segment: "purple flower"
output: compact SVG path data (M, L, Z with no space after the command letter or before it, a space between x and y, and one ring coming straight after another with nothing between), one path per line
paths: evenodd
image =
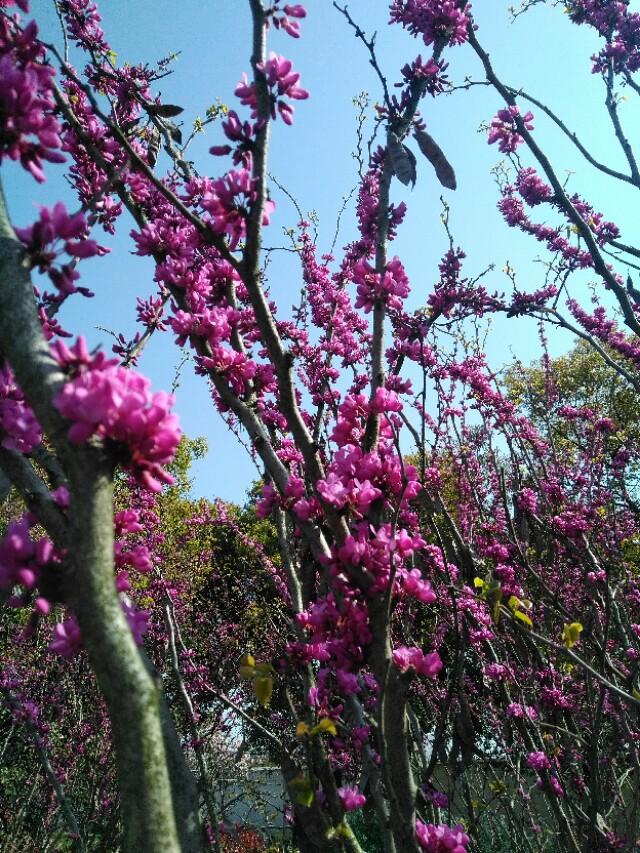
M43 64L44 50L37 38L38 30L35 22L30 22L22 31L16 22L4 15L0 23L0 164L5 156L18 161L40 182L44 182L43 161L64 163L64 156L58 151L62 146L59 123L53 114L55 106L52 90L53 69Z
M536 751L528 754L527 759L527 766L538 771L550 769L551 765L549 759L543 751Z
M533 130L533 115L530 111L521 117L518 106L511 105L499 111L491 124L488 135L488 143L492 144L498 141L500 153L513 153L519 145L523 143L524 139L519 132L516 117L520 117L527 130Z
M54 404L61 414L73 422L68 435L72 442L83 443L95 434L102 438L123 446L128 451L125 465L149 491L159 491L164 483L172 484L173 479L162 467L173 459L181 435L176 416L170 413L173 398L162 391L151 395L149 380L129 369L121 367L114 361L107 361L101 353L93 359L89 359L83 339L79 339L73 350L69 350L62 342L57 342L56 353L62 365L73 369L75 374L54 399Z
M433 678L439 673L443 665L439 656L436 652L432 652L425 655L422 650L416 647L412 647L400 646L393 650L392 659L397 668L404 672L414 670L418 674Z
M438 825L426 824L417 819L416 824L416 836L420 844L427 853L466 853L469 838L464 831L462 825L457 825L453 829L444 824Z
M293 106L283 99L301 100L309 98L309 92L298 85L300 74L294 71L291 62L283 57L271 52L268 59L264 62L257 65L258 70L262 72L270 91L271 109L271 115L275 120L277 111L287 125L291 125L293 120ZM235 90L236 96L240 98L242 104L251 108L252 119L258 118L258 100L255 85L244 73Z
M349 787L340 787L337 791L345 811L350 812L362 807L366 802L366 798L357 788Z
M470 8L470 3L466 7L466 12L459 8L459 4L453 0L392 0L390 5L391 23L399 23L414 36L422 36L425 45L443 42L451 46L462 44L467 40L467 27L470 19L466 13Z

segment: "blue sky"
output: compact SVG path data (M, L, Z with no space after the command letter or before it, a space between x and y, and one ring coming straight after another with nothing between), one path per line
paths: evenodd
M493 262L497 267L484 281L489 290L509 287L501 269L507 260L517 270L520 289L535 289L543 281L537 244L506 227L496 210L498 194L489 170L501 157L479 129L503 104L491 89L478 87L423 103L423 119L457 171L457 192L442 191L425 160L418 163L418 183L412 192L394 181L391 198L408 203L408 215L392 250L402 258L412 283L411 307L423 305L437 277L437 264L448 242L439 220L443 192L451 208L450 223L456 242L467 252L466 273L473 277ZM271 32L270 48L292 59L312 97L296 104L296 120L290 129L278 121L274 128L270 170L298 201L304 212L314 210L319 218L321 250L330 248L340 202L356 183L354 96L366 90L374 103L381 94L364 49L329 0L308 0L302 36L297 42L283 33ZM173 75L162 82L162 101L183 105L186 128L218 98L235 108L233 90L242 72L249 69L250 20L247 0L139 0L135 3L113 0L100 4L105 30L119 62L152 62L179 50ZM512 24L504 0L478 0L473 4L481 42L488 51L502 80L542 98L578 133L594 155L614 167L625 168L605 117L602 88L590 72L589 56L599 47L593 31L573 26L559 8L538 6ZM95 290L94 300L72 299L61 317L69 331L85 334L91 345L112 343L100 327L134 334L136 299L154 293L152 262L131 255L130 222L124 214L117 238L100 240L113 249L107 258L82 263L83 283ZM184 430L191 436L205 435L209 445L209 455L195 469L194 493L241 501L257 470L217 415L202 381L185 365L177 393L177 407ZM631 188L607 180L588 166L557 131L536 109L535 130L562 177L571 170L570 186L622 227L624 241L634 243L638 224ZM398 27L387 27L388 3L374 0L350 0L349 11L368 33L378 32L379 61L390 83L400 79L399 68L426 48ZM23 226L35 218L37 205L64 199L71 210L75 205L59 168L49 168L49 181L42 187L11 164L2 171L14 223ZM516 356L528 362L540 354L533 321L495 319L486 344L492 366L498 367ZM156 335L139 364L157 389L170 387L181 355L168 335ZM295 256L277 251L270 268L271 290L286 312L299 296L301 281ZM225 167L224 162L207 154L209 146L221 142L221 132L214 126L192 146L191 155L201 172L217 176ZM480 64L468 46L447 51L451 80L481 79ZM265 237L266 246L286 245L281 229L295 226L297 217L292 205L276 192L277 211ZM60 41L59 25L50 0L32 0L32 10L46 39ZM630 138L637 138L639 127L636 104L621 107ZM337 249L354 237L353 204L344 216ZM561 353L572 343L566 335L551 335L552 352Z

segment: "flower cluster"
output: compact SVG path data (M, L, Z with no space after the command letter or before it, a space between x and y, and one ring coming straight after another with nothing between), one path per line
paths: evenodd
M426 654L420 649L416 647L411 647L401 646L393 650L392 656L393 662L398 669L403 672L414 671L419 675L433 678L441 671L443 665L439 655L435 652L431 652Z
M83 650L84 645L80 628L74 616L69 616L61 622L56 623L53 630L53 637L48 646L49 652L68 659L76 657ZM136 645L141 646L145 634L149 628L149 613L144 610L140 610L125 597L121 597L120 605L131 630Z
M91 0L60 0L60 10L65 19L69 36L80 45L82 49L90 53L103 53L109 51L109 46L105 39L104 32L100 25L102 20L95 3Z
M528 205L533 206L550 201L553 196L552 190L540 177L534 168L526 168L520 169L517 176L516 185L517 190L520 195Z
M270 96L270 114L275 120L277 111L286 124L291 125L293 121L293 106L285 98L292 100L303 100L309 98L309 92L298 85L300 77L299 73L293 71L292 62L272 52L264 63L258 63L256 67L264 77ZM255 82L250 82L245 73L236 88L235 93L240 99L242 104L250 107L253 119L258 118L259 111L257 90Z
M453 0L392 0L390 5L391 23L399 23L414 36L422 36L424 42L427 46L431 44L440 45L446 44L451 46L463 44L467 39L467 30L470 20L469 16L470 4L466 4L465 9L460 8L461 4Z
M572 21L578 24L587 24L594 28L606 41L606 45L599 53L592 57L593 64L592 68L593 72L606 74L611 67L618 74L626 72L635 73L640 67L640 13L629 11L629 0L613 0L606 2L599 0L571 0L567 4L567 11Z
M413 62L405 64L401 70L403 80L394 85L399 88L406 84L410 86L415 83L419 82L426 86L426 93L435 96L441 93L444 89L447 82L447 77L444 72L448 65L442 61L437 62L431 57L425 62L419 54Z
M346 812L350 812L362 807L366 802L366 796L361 793L358 789L349 787L342 787L338 789L338 794L342 803L343 807Z
M300 25L297 21L306 17L306 9L300 4L286 4L280 11L280 4L276 2L270 10L270 21L276 29L282 29L294 38L299 38L300 34Z
M203 183L199 188L201 192L201 206L210 215L209 224L216 233L229 235L230 240L230 248L234 249L246 233L246 220L251 208L257 198L257 182L246 168L231 171L221 178ZM268 199L264 205L262 224L268 225L270 216L276 205Z
M518 106L511 105L500 110L492 121L488 134L488 144L499 142L498 146L501 153L509 154L515 152L518 146L525 141L520 133L516 118L521 120L527 131L533 130L533 114L528 112L521 116Z
M426 824L418 819L416 825L416 836L422 848L429 853L466 853L469 842L469 838L460 825L454 827L453 829L446 825Z
M32 268L36 268L42 273L47 273L50 279L61 295L69 295L76 292L89 293L85 288L77 288L75 282L80 278L75 266L77 260L105 254L108 250L100 246L93 240L87 238L88 228L82 211L70 216L63 203L57 202L52 209L41 207L39 220L26 228L16 228L16 233L24 245ZM74 258L71 262L56 266L56 260L63 252Z
M29 453L42 442L42 430L32 410L25 401L22 391L17 384L12 371L8 364L0 364L0 443L4 448L25 453Z
M398 309L402 307L403 301L408 295L410 290L408 279L399 258L395 257L388 262L384 274L377 273L368 261L360 260L356 263L352 271L352 279L357 286L357 294L355 304L355 308L363 308L366 313L370 312L374 307L377 300L382 300L389 308Z
M114 360L108 361L101 352L92 358L88 352L84 340L80 338L71 350L59 340L54 346L54 352L59 362L71 377L54 400L54 405L63 416L73 422L68 437L75 443L84 443L93 435L113 443L125 452L124 465L143 484L152 491L159 491L164 483L172 483L173 479L162 467L173 459L180 437L180 432L176 416L170 413L172 398L164 392L150 393L150 381L131 370L122 367Z
M6 157L18 162L40 182L44 182L43 161L58 163L65 162L60 150L62 146L59 123L55 115L55 104L52 88L54 70L44 63L44 49L38 38L38 29L36 23L32 21L22 30L18 16L13 17L3 14L0 18L0 163Z
M0 541L0 589L10 589L17 584L29 590L33 589L37 584L43 570L57 564L58 560L53 544L49 538L43 537L36 541L32 539L30 532L35 523L33 519L25 515L21 520L10 522L6 532Z

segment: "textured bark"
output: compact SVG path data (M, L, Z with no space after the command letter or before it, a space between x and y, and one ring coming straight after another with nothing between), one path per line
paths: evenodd
M113 472L111 462L98 445L70 446L66 439L67 426L51 402L64 380L42 334L27 266L22 259L22 248L12 229L3 196L0 189L0 349L10 363L26 397L57 452L67 476L72 498L67 525L47 502L42 489L30 486L41 521L56 541L65 540L69 546L63 581L65 598L77 618L91 664L108 707L115 747L123 829L122 850L126 853L198 853L202 846L197 800L193 800L193 788L185 762L178 757L180 747L155 675L148 669L136 645L121 608L114 581L113 502ZM5 464L5 472L11 479L13 466ZM174 775L175 798L170 777L170 768ZM29 472L24 470L23 482L28 480Z

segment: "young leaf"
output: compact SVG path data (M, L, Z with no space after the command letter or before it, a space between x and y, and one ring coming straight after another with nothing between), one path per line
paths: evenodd
M422 153L431 163L434 168L437 177L440 183L446 188L455 190L457 186L455 172L441 149L435 141L426 131L420 130L416 130L414 135Z
M567 648L571 648L577 644L580 639L580 635L583 630L582 624L578 622L574 622L564 626L562 634L563 643Z
M514 616L519 620L529 627L533 627L533 623L530 617L524 612L519 610L514 610Z
M256 697L259 703L264 707L268 705L270 701L273 689L273 678L269 676L256 676L253 680L253 684Z
M328 733L334 736L338 735L337 734L337 729L334 721L329 718L325 718L321 719L318 725L313 728L311 732L313 734L324 733Z
M242 679L247 680L254 678L255 674L255 660L253 656L249 654L245 654L240 661L239 674Z
M300 774L289 782L289 786L294 796L294 800L297 804L308 808L313 804L314 798L314 791L311 782L309 778Z

